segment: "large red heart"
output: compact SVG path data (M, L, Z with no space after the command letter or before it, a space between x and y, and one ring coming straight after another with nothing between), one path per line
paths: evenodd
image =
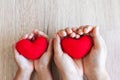
M19 41L18 43L17 41L16 47L17 51L25 57L32 60L38 59L46 50L48 46L48 42L46 38L42 36L40 38L39 36L36 40L32 41L28 39L24 39Z
M78 39L75 39L68 37L62 39L61 43L63 51L70 55L72 57L78 59L82 58L87 55L91 48L93 44L93 42L92 37L91 37L87 35L84 35Z

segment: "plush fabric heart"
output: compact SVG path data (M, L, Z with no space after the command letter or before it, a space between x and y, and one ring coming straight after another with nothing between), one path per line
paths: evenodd
M72 57L78 59L82 58L87 55L91 48L93 44L93 42L92 37L91 37L87 35L85 35L81 36L79 39L75 39L68 37L62 39L61 43L63 51L68 54Z
M32 60L38 59L46 50L48 46L48 43L46 38L42 36L40 38L39 36L36 40L32 41L28 39L24 39L19 41L18 43L17 41L16 47L17 51L25 57Z

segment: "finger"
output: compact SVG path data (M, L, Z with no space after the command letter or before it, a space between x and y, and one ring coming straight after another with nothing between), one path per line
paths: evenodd
M73 32L71 28L67 28L65 29L68 35L72 33Z
M32 39L34 36L34 34L32 33L28 35L28 39Z
M40 37L41 36L43 36L47 38L49 37L43 32L36 29L33 31L34 34Z
M52 53L53 48L52 45L53 39L50 39L49 42L48 48L46 53L50 60L52 57L53 51Z
M53 53L52 52L52 43L53 39L51 39L50 38L48 47L47 52Z
M77 34L75 38L78 39L80 38L80 35Z
M79 35L83 35L83 26L80 26L80 27L77 32Z
M54 41L54 55L59 55L60 57L63 53L61 46L61 44L60 37L56 34Z
M85 25L87 26L83 27L83 32L86 34L92 31L93 27L89 25Z
M72 30L74 32L78 31L77 30L77 27L73 27Z
M105 43L99 32L99 27L96 27L96 25L93 29L92 33L91 31L91 36L93 37L94 47L102 47L103 46L104 48L105 44Z
M13 46L14 54L15 58L18 58L19 54L20 55L16 49L15 43Z
M68 35L67 34L65 30L60 30L58 33L60 37L64 37Z
M34 29L33 32L34 34L38 34L38 29Z
M77 34L78 28L77 27L73 27L72 29L75 34L76 35L72 34L71 33L71 37L75 38L74 37L77 39L81 37L79 36L81 35Z
M20 55L16 49L14 49L15 57L18 57Z
M73 31L70 35L70 37L75 38L76 37L76 33L74 32Z
M44 33L45 32L40 31L39 30L38 34L47 38L49 37Z
M22 36L20 40L25 39L29 38L28 37L28 34L24 34L26 35Z
M100 36L99 29L99 27L95 26L94 26L92 31L91 34L92 37L96 37L96 38Z

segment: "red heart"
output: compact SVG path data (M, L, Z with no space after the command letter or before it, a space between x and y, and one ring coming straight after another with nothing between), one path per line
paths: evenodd
M72 57L78 59L82 58L87 55L91 48L92 48L93 42L92 37L91 37L87 35L83 35L85 36L81 36L79 39L75 39L68 37L62 39L61 43L63 51L70 55Z
M28 39L24 39L19 41L18 43L17 41L16 47L17 51L25 57L32 60L38 59L40 56L41 58L41 56L46 50L48 46L48 43L46 38L42 36L40 38L39 36L36 40L32 41Z

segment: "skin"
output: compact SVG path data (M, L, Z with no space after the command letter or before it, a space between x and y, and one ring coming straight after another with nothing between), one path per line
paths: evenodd
M83 76L83 71L87 78L87 80L110 80L110 78L106 70L105 65L107 53L107 51L105 43L99 32L99 28L94 26L84 25L86 26L80 26L82 27L75 29L77 28L71 28L73 29L67 28L65 29L61 31L61 30L59 31L55 37L54 42L54 59L55 63L59 70L62 75L63 80L81 80ZM85 35L84 34L90 35L93 39L93 41L94 45L89 53L86 57L81 60L77 60L73 59L68 55L62 51L60 43L60 39L64 38L62 37L70 36L72 38L76 38L76 39L80 38L81 35ZM70 77L71 75L72 73L72 77ZM79 79L78 77L79 75Z
M106 70L105 65L107 53L106 47L105 43L103 39L99 33L99 28L97 27L86 25L87 26L82 26L79 28L75 28L77 27L70 29L72 28L67 28L63 30L61 30L55 35L53 43L54 53L54 60L57 67L61 74L62 78L62 80L83 80L83 74L85 74L87 78L87 80L110 80L109 76ZM34 69L35 69L38 74L40 80L52 80L52 76L50 67L52 55L52 40L50 40L49 43L48 50L42 55L40 59L34 61L26 59L26 58L19 54L15 48L14 49L15 55L15 59L18 66L18 70L14 80L30 80L30 77ZM61 46L60 41L61 43L61 39L67 36L69 36L72 38L76 38L76 39L80 38L81 35L85 35L83 34L91 35L89 36L93 37L93 41L94 45L89 53L85 58L81 59L75 59L71 58L68 54L63 52ZM36 30L34 31L30 35L26 35L22 38L20 39L29 39L33 40L36 38L34 37L45 36L47 39L47 35L40 31Z
M83 80L83 73L82 60L80 59L81 60L73 59L68 55L68 54L63 52L61 46L60 41L62 40L60 39L64 37L62 36L66 36L69 34L64 30L61 31L57 34L55 35L54 40L54 46L53 44L54 48L54 60L57 67L61 74L62 78L62 80Z
M34 65L32 60L29 60L24 57L20 54L19 54L15 48L14 46L14 48L15 60L18 66L18 70L14 79L15 80L30 80L31 75L34 69ZM21 38L22 39L27 39L28 37L28 35L26 35Z
M30 80L31 75L34 70L36 70L36 71L38 75L39 80L52 80L51 67L50 62L51 64L52 52L52 40L53 39L49 40L49 43L47 51L37 60L34 61L27 59L23 56L19 54L15 48L14 46L15 60L18 66L18 70L14 79L15 80ZM28 39L33 40L38 37L43 36L47 38L48 38L47 35L40 31L36 30L34 30L33 33L32 33L28 35L26 35L20 39Z
M50 39L49 42L48 48L46 52L37 60L34 61L35 69L38 74L38 76L39 80L53 80L51 71L51 67L52 53L53 53L52 50L52 39ZM33 32L33 33L39 37L40 35L41 37L41 35L46 37L47 38L49 37L44 33L40 31L36 30Z
M105 42L99 32L99 27L91 26L88 25L84 26L78 29L84 34L87 34L91 36L93 39L93 41L94 45L89 53L83 60L84 72L88 79L89 80L110 80L108 73L107 73L105 65L106 63L107 50L106 47Z

